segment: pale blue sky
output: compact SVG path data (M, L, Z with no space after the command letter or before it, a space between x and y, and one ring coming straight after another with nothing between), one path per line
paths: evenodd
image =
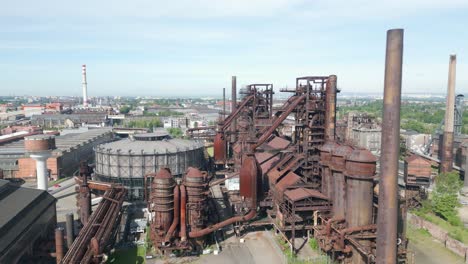
M220 96L222 87L230 88L230 75L237 75L239 84L269 82L277 88L293 85L297 76L338 74L338 86L345 92L382 92L383 82L386 30L392 28L405 28L403 92L419 92L444 93L446 89L449 53L456 53L458 58L457 73L457 92L468 92L468 0L406 0L383 1L369 0L351 1L321 0L317 1L285 0L232 0L167 1L91 0L72 1L54 0L30 1L22 0L9 1L4 0L0 9L0 95L81 95L81 64L88 64L88 96L105 95L205 95Z

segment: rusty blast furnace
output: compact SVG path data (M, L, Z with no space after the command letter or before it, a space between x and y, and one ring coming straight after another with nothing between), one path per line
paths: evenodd
M175 179L169 170L163 168L157 174L147 175L152 181L150 192L146 197L151 215L151 238L155 247L163 253L179 250L201 250L210 239L213 232L232 226L238 236L242 234L246 227L269 226L286 239L293 252L297 252L295 240L297 236L315 237L321 250L337 261L344 263L407 263L407 241L404 230L403 219L396 216L405 214L405 208L397 195L395 162L398 158L398 150L390 146L390 142L398 142L399 136L391 127L399 127L399 120L387 115L399 109L401 83L402 30L390 30L388 34L384 123L389 125L382 147L386 162L379 175L376 173L377 159L370 151L339 141L335 135L337 87L337 75L297 77L295 89L283 89L279 91L292 94L280 107L273 108L273 84L251 84L240 90L240 101L237 101L237 77L232 78L233 103L230 114L225 117L224 110L213 139L214 159L208 173L192 167L187 169L182 178ZM224 195L228 200L233 215L215 218L211 217L216 211L213 205L215 186L237 180L240 188L224 187ZM286 124L292 127L292 133L286 137L281 131Z

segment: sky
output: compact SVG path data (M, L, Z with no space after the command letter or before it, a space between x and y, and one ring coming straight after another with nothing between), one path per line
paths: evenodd
M338 75L338 86L344 93L383 93L386 30L394 28L404 28L403 93L446 93L449 54L457 54L457 92L468 94L468 0L357 0L214 0L165 0L98 0L65 1L61 0L17 0L3 2L0 9L0 95L81 95L81 64L87 64L88 96L221 96L223 87L230 89L231 76L237 75L239 85L254 83L273 83L275 89L294 86L296 76Z

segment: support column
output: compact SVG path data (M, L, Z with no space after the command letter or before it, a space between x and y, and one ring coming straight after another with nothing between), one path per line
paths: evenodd
M64 240L63 233L63 228L59 227L55 229L55 235L56 253L56 263L59 264L60 264L64 256L64 243L63 238Z
M70 249L72 244L73 244L74 238L74 220L73 213L67 213L66 216L66 227L67 245L68 249Z
M235 112L237 109L237 81L236 76L232 76L232 83L231 108L231 114ZM231 139L231 143L234 143L236 140L236 135L235 135L237 127L237 123L235 119L233 119L231 126L231 134L232 132Z
M50 153L46 152L42 153L32 154L29 156L36 161L36 165L37 185L37 189L48 191L48 177L47 160L51 155Z

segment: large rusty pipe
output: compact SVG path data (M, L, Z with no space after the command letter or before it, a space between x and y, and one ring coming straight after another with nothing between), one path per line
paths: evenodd
M106 191L112 188L115 188L118 189L123 187L118 185L113 185L109 183L102 182L89 180L86 180L87 187L90 189L102 191ZM84 184L83 183L83 180L79 177L74 176L76 177L74 177L76 183L80 185Z
M231 106L231 114L237 111L237 81L236 76L232 76L232 82L231 87L232 85ZM236 140L236 135L235 135L237 127L237 123L235 119L232 121L231 128L231 133L232 131L231 139L231 143L234 143Z
M80 193L80 219L83 225L85 225L88 223L91 213L92 208L91 203L91 194L89 186L87 182L87 176L83 174L82 178L83 177L81 185L79 189Z
M204 236L212 232L220 229L224 227L232 224L238 222L242 222L247 221L251 219L256 216L257 212L256 213L256 209L250 209L250 210L247 215L233 217L221 222L214 225L198 231L195 231L189 232L189 237L192 238L196 238Z
M230 179L236 176L239 176L239 173L232 173L232 174L225 176L225 178L220 179L213 181L212 180L209 184L209 187L211 187L222 183L229 179Z
M335 133L336 113L336 104L337 82L337 75L330 75L328 79L326 94L326 111L325 116L326 114L325 125L325 136L326 140L334 141L335 137Z
M170 242L170 241L173 236L174 232L176 228L179 223L179 219L180 211L179 206L180 204L179 187L177 184L174 188L173 195L174 193L174 209L173 207L174 215L173 220L171 225L165 237L165 243Z
M55 229L55 235L56 253L56 263L59 264L61 263L64 256L64 241L63 228L59 227Z
M214 231L237 222L242 222L247 221L255 217L257 213L257 186L258 168L249 168L253 164L249 162L245 162L241 168L241 172L248 172L252 173L250 176L250 181L251 179L249 191L250 189L251 195L247 195L251 197L250 211L246 215L233 217L221 222L209 227L196 231L189 232L189 238L196 238L204 236ZM256 159L248 153L248 157L242 160Z
M234 123L236 119L242 111L245 106L252 100L254 99L254 96L252 95L246 96L248 97L243 98L242 102L236 110L229 115L223 122L223 124L221 127L220 132L222 132L224 133L227 128L231 125L231 128Z
M70 248L73 243L74 239L74 220L73 213L67 213L66 216L66 233L67 243L67 247Z
M377 263L384 263L393 264L397 263L397 225L398 209L397 192L399 143L400 121L401 91L403 50L403 29L392 29L387 32L386 58L384 88L382 131L381 157L380 162L379 204L377 224Z
M456 55L450 55L449 64L448 84L447 89L446 107L445 118L444 132L442 150L442 154L440 166L440 173L446 173L452 171L453 167L453 152L454 130L454 119L455 97L455 90L456 68Z
M294 98L294 99L284 112L277 118L274 120L273 124L266 129L266 130L262 131L262 136L258 139L257 143L253 146L253 150L254 150L265 142L272 134L278 127L289 115L307 96L308 95L303 95L299 96Z
M180 221L181 241L185 241L187 239L186 224L187 226L186 219L186 206L187 200L186 189L184 185L180 185L181 199Z

